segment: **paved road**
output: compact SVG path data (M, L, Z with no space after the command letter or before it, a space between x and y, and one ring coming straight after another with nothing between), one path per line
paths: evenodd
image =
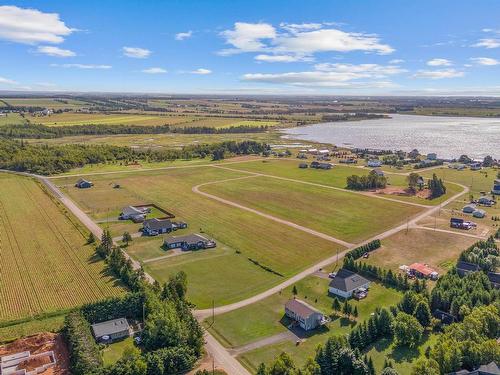
M216 314L220 314L232 311L260 301L277 293L289 286L294 284L306 277L316 272L319 268L323 268L343 258L349 250L376 239L383 239L391 236L401 231L416 225L417 222L441 209L440 205L433 206L416 215L408 221L371 238L361 243L350 246L349 248L314 265L285 281L259 294L235 303L215 308L213 312ZM441 204L444 206L469 191L468 187L460 185L464 190L451 197ZM195 315L200 319L204 319L212 314L212 309L196 310Z
M249 176L209 182L200 184L193 187L192 191L196 193L220 202L258 215L293 228L341 245L347 247L352 247L353 244L342 240L312 229L274 216L240 204L199 190L200 187L219 183L223 183L231 181L244 179L261 176L259 174L253 174Z

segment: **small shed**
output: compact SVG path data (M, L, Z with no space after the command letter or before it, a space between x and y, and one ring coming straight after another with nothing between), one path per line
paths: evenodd
M75 183L75 187L80 188L89 188L93 186L93 183L82 178L81 178Z

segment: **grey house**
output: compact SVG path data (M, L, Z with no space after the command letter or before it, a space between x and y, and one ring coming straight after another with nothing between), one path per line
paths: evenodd
M494 288L499 289L500 287L500 273L490 272L489 271L487 275Z
M80 188L89 188L93 186L93 183L84 179L80 178L75 184L75 187Z
M113 341L128 337L129 337L132 331L130 327L126 318L120 318L116 319L107 321L100 323L94 324L91 326L94 336L97 341Z
M174 249L179 248L183 250L195 250L212 248L216 248L216 242L203 236L199 234L190 234L192 235L180 236L175 236L165 239L164 244L165 248L170 249Z
M465 370L459 370L459 371L448 374L449 375L500 375L500 369L497 363L495 362L491 362L491 363L483 365L482 365L476 369L471 371Z
M119 219L124 220L130 219L134 221L135 222L141 222L145 220L146 216L147 213L151 211L150 209L141 207L128 206L123 208L121 213L119 217Z
M146 235L153 236L164 233L169 233L174 230L174 225L170 219L164 219L155 218L151 219L143 221L143 233Z
M329 285L329 292L336 295L340 296L344 298L350 298L356 290L362 288L366 289L369 287L370 281L363 277L353 272L346 269L340 269L332 280Z
M299 324L302 329L307 330L311 330L316 328L321 325L325 324L328 320L321 312L305 302L297 299L290 299L285 305L285 315Z

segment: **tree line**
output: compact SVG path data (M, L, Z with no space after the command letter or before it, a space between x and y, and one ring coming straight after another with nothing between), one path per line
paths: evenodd
M381 189L385 188L387 184L387 177L380 175L378 175L376 171L371 171L368 175L359 176L355 175L348 176L346 180L347 188L353 190L358 190Z
M66 172L73 168L82 167L88 164L94 164L120 162L132 162L139 161L158 162L182 159L204 158L211 156L213 160L219 160L231 155L259 154L269 152L270 148L267 144L253 141L247 141L239 142L229 141L211 144L205 144L185 146L181 149L163 149L157 150L145 149L139 150L121 146L103 145L68 144L64 145L33 145L21 140L0 139L0 169L5 169L23 172L30 172L45 175Z
M97 124L48 126L40 124L9 124L0 127L0 137L13 138L19 139L23 138L40 139L49 139L81 135L108 135L131 134L166 134L170 133L183 134L220 134L243 133L253 133L264 132L268 130L268 126L254 126L246 125L223 127L219 128L206 126L193 127L185 126L172 127L168 125L149 126L117 124L115 125Z

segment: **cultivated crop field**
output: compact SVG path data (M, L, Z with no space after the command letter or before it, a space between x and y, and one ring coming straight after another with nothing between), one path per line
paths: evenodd
M190 228L182 230L182 234L202 232L216 240L219 246L215 249L190 253L155 262L145 263L145 269L161 282L166 281L171 274L181 269L188 273L189 289L189 298L201 308L210 306L213 300L219 305L237 301L262 291L282 281L310 265L336 253L341 246L313 235L289 227L249 212L207 198L192 191L192 187L200 183L234 178L245 177L245 174L208 167L193 167L129 174L96 175L91 177L95 187L82 190L73 187L75 177L53 179L74 201L94 218L108 210L112 212L134 203L155 203L175 214L177 218L188 223ZM161 241L153 238L130 243L128 251L142 261L161 255ZM279 276L270 272L251 262L249 257L283 275ZM120 183L121 189L113 189L112 183ZM113 232L113 222L108 225ZM115 231L114 235L122 234Z
M33 123L39 123L48 126L61 126L84 125L90 124L101 125L147 125L151 126L158 125L171 125L189 122L193 120L193 119L189 117L149 115L129 114L114 114L92 113L61 113L43 117L30 117L30 121Z
M10 106L36 107L40 107L52 109L56 110L59 109L76 109L84 107L89 107L93 105L90 103L78 100L72 99L40 98L2 98L1 100L6 101Z
M0 126L5 125L19 125L26 124L27 122L26 118L17 113L7 113L7 115L5 116L0 116Z
M0 174L0 304L0 320L18 319L38 314L69 308L115 295L122 294L124 290L113 277L105 272L104 262L95 258L93 248L85 244L87 234L73 218L62 212L56 204L42 189L37 182L29 178L5 174Z

